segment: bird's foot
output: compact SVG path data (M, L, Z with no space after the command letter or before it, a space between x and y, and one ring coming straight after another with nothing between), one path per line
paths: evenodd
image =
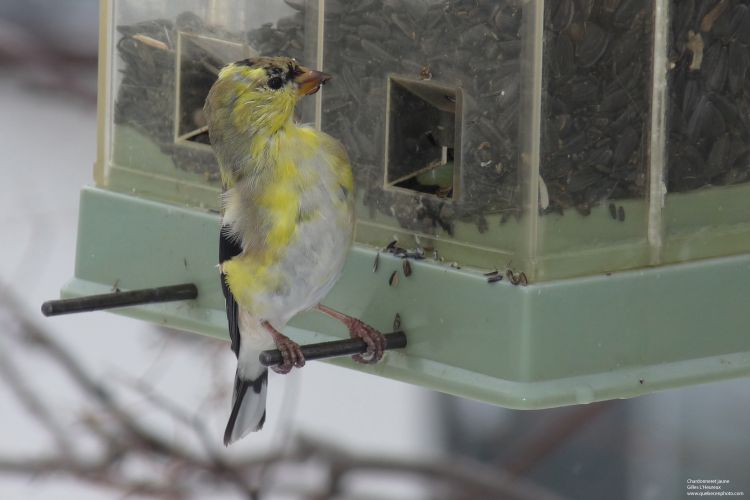
M384 353L386 342L385 338L381 332L360 320L355 318L350 318L350 321L346 322L349 331L352 338L361 338L367 345L367 351L363 354L356 354L351 357L355 361L364 364L373 364L379 362L382 358Z
M358 319L339 312L326 306L319 304L316 308L325 314L342 322L348 329L352 338L360 338L367 344L367 351L363 354L355 354L351 358L359 363L370 364L376 363L382 359L386 344L386 340L382 333L371 326Z
M272 335L277 348L281 353L283 361L281 364L271 367L274 372L281 374L286 374L290 372L293 367L302 368L305 364L305 359L299 344L290 339L285 335L277 330L269 322L263 322L263 325Z

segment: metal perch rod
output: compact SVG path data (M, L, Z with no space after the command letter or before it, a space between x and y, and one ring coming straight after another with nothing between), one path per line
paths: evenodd
M302 353L307 361L311 360L366 353L367 345L362 339L355 338L353 339L345 339L301 346ZM386 343L385 350L402 348L406 347L407 343L406 335L401 331L385 334ZM264 351L260 353L259 358L261 363L266 366L274 366L283 362L280 350L274 349Z
M194 284L188 283L176 285L102 294L68 299L54 300L44 302L41 307L42 313L47 316L103 310L113 308L155 303L195 299L198 295L198 289Z

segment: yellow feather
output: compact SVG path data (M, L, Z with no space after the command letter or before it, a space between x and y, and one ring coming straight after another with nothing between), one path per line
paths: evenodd
M270 251L279 250L286 246L291 239L296 228L296 220L299 209L299 193L291 185L289 180L278 181L264 189L258 201L259 208L264 209L269 228L266 238L266 245Z
M243 306L253 310L253 296L260 291L275 289L279 282L278 278L274 278L269 271L272 260L269 253L263 254L243 254L223 263L223 270L226 276L227 283L232 293Z

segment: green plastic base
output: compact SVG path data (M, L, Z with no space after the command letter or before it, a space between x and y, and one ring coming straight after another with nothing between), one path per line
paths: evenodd
M403 276L401 259L381 253L378 272L373 272L374 248L354 246L341 279L324 303L358 317L384 331L390 331L394 315L399 312L410 345L403 351L388 353L384 362L376 366L363 366L341 358L331 363L425 386L436 390L519 409L532 409L636 396L658 390L750 374L750 306L750 255L700 261L687 264L520 286L503 281L489 284L479 270L457 269L431 261L411 261L413 272L409 278ZM169 205L88 187L82 191L75 278L62 290L65 297L110 291L114 287L130 289L194 282L201 293L195 301L119 309L115 312L199 333L225 338L226 324L216 265L219 220L218 215ZM341 324L310 311L296 318L285 333L304 343L348 336ZM393 270L401 274L397 286L388 286Z

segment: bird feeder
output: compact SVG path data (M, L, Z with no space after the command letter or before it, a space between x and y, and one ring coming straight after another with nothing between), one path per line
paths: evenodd
M342 141L352 161L357 187L356 241L342 277L325 303L388 332L397 313L410 342L405 351L389 353L382 364L358 369L514 408L538 408L643 394L654 390L749 374L750 363L750 165L750 1L684 2L673 0L439 0L213 0L102 0L99 89L99 142L94 187L82 191L76 275L63 291L68 296L189 282L201 292L196 300L123 309L123 313L201 333L225 337L223 301L216 272L220 189L217 165L209 145L201 106L221 65L256 55L289 55L335 76L322 92L302 103L299 116ZM347 336L327 319L307 312L292 321L288 334L302 343Z

